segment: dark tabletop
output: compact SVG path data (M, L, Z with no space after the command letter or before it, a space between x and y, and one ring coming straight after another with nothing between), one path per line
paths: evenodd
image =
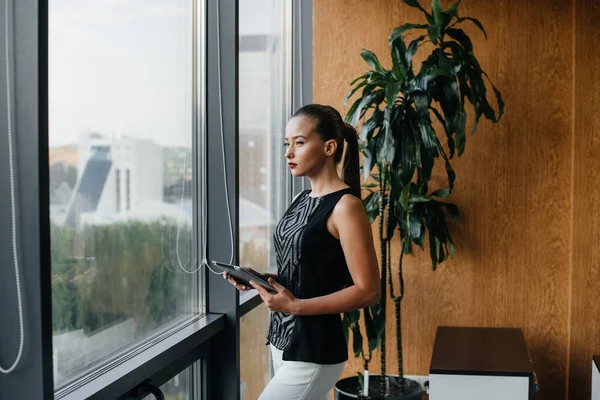
M438 327L434 347L429 373L446 374L488 375L523 376L533 376L534 372L522 331L514 328L482 328L460 327Z

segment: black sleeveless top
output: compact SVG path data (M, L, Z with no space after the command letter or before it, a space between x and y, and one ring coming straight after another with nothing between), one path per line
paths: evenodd
M326 295L343 289L351 280L349 272L339 239L332 236L327 229L327 219L342 196L351 192L350 187L319 197L309 197L309 190L304 191L294 200L277 225L274 235L274 246L277 262L278 282L289 290L299 299L306 299ZM297 316L272 310L267 337L270 343L283 352L283 360L309 362L321 364L336 364L346 361L348 352L340 314L308 316Z

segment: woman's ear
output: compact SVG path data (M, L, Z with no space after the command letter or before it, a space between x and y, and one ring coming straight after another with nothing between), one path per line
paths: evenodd
M333 156L335 153L337 149L337 142L333 139L325 142L325 152L326 156Z

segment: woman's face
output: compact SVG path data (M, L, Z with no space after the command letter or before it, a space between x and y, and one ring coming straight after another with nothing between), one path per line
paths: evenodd
M335 140L323 141L319 134L314 131L314 122L312 118L301 116L297 116L288 121L284 140L286 148L285 156L289 167L293 176L308 176L313 175L322 168L328 158L332 158L335 152L336 146Z

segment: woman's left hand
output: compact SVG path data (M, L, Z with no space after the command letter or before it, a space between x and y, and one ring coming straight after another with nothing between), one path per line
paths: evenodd
M252 281L250 283L259 293L265 304L271 311L279 311L291 314L296 314L300 300L295 297L290 291L278 283L273 278L269 278L268 281L275 289L278 293L273 294L269 292L261 286Z

